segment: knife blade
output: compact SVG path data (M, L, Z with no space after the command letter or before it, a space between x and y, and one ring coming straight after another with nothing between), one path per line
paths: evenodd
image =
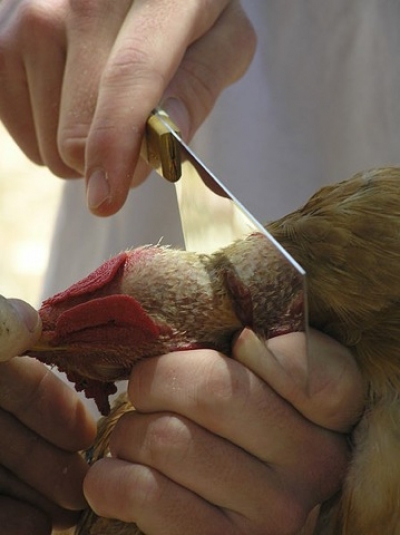
M305 307L304 314L304 330L307 330L306 272L302 267L243 205L230 191L205 165L182 139L178 129L166 112L157 107L148 118L140 155L165 179L175 184L178 204L186 250L202 253L212 253L236 240L244 238L254 232L262 233L282 255L282 259L290 265L302 282Z

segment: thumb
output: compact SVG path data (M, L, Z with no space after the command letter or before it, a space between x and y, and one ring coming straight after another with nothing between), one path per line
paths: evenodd
M337 431L349 431L361 416L364 403L364 387L361 374L353 357L349 350L323 333L310 329L308 336L301 332L287 334L273 338L267 341L260 340L251 330L244 329L238 338L233 348L233 357L255 373L307 418L311 421L326 428Z
M36 310L27 303L18 299L10 299L0 296L0 361L9 361L12 357L21 355L35 343L39 337L41 332L41 320Z

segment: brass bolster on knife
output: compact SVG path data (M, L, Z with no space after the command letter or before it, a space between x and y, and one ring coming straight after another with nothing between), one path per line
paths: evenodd
M177 140L171 132L165 125L164 122L168 124L173 131L179 135L179 131L176 126L165 112L158 110L151 114L147 121L145 133L141 149L141 155L145 160L152 167L167 180L171 182L176 182L181 176L181 154L180 147ZM158 116L162 116L162 121Z

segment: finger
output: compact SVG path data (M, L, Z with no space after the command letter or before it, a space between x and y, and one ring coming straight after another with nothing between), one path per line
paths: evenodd
M19 420L33 431L64 450L75 451L89 447L93 442L96 432L96 426L93 418L73 390L54 374L44 365L28 357L23 357L0 365L0 407L12 414Z
M133 412L122 417L117 424L110 439L111 454L115 457L154 468L176 483L191 490L206 500L218 506L237 511L247 506L237 502L237 495L243 495L249 477L254 481L250 492L255 499L258 491L264 493L267 501L270 494L264 483L268 478L275 479L272 470L226 440L210 433L203 428L180 416L169 413L147 415ZM225 487L227 479L231 485L227 493ZM254 514L254 511L243 511L247 514Z
M19 34L11 38L15 25L16 3L6 2L0 3L0 10L8 10L12 6L13 10L2 15L7 22L7 26L1 28L0 37L0 114L1 120L11 135L22 150L32 161L41 165L42 161L36 136L25 68L19 51Z
M43 164L37 140L29 94L27 88L28 86L25 72L21 65L6 68L0 63L0 117L2 122L14 140L30 160L39 165ZM2 52L2 45L0 41L0 55ZM13 83L11 88L9 82L12 78ZM18 107L15 106L15 102L18 102Z
M287 500L282 517L279 510L270 515L264 524L257 524L251 519L232 511L226 511L206 501L202 497L179 485L153 468L116 459L104 459L99 461L92 466L85 481L84 488L90 506L100 516L117 519L130 523L135 522L142 531L149 535L155 535L161 532L165 535L184 535L188 533L193 535L231 533L229 534L251 533L255 535L269 533L296 533L305 522L305 513L293 500ZM264 519L267 512L265 508L265 502L263 501Z
M252 60L255 51L256 39L252 25L238 2L231 2L224 12L207 34L193 43L187 51L176 73L164 94L162 106L178 126L184 138L189 140L210 112L223 89L236 81L244 74Z
M41 322L38 313L29 304L17 299L7 299L0 295L0 361L6 361L16 356L21 354L35 343L39 337L41 332Z
M23 425L14 417L5 411L1 410L0 415L0 464L28 485L36 489L40 493L66 509L79 510L85 508L85 502L82 492L82 483L87 470L87 465L80 455L67 452L53 446Z
M87 143L86 158L88 186L88 205L97 215L110 215L119 209L125 200L138 159L140 146L146 119L153 108L158 104L165 89L177 69L185 51L190 44L210 28L229 2L225 1L207 3L207 9L199 9L199 4L195 2L188 3L183 0L176 2L172 11L170 2L159 0L150 3L144 0L136 0L127 14L103 73L96 108ZM179 26L175 23L179 19Z
M66 57L66 43L65 28L66 4L44 0L30 4L31 15L26 14L24 19L29 27L26 32L22 32L22 49L31 101L33 118L42 161L55 175L66 178L81 176L77 171L61 158L57 144L57 133L59 121L60 103ZM35 46L31 46L34 39Z
M226 514L236 513L262 525L268 523L265 513L264 503L268 502L270 507L275 513L275 521L287 515L287 504L293 499L292 490L280 471L244 451L243 449L178 415L168 413L144 415L136 412L132 412L121 418L111 436L110 444L112 456L153 468L177 484L190 490L207 501L226 510ZM319 481L315 483L315 473L310 472L304 463L299 462L292 477L299 478L309 490L301 495L298 503L306 511L335 492L340 481L339 477L332 479L333 486L324 489L326 493L322 497ZM260 496L264 497L260 508Z
M79 1L71 4L68 19L67 30L68 50L62 92L62 98L58 136L58 144L60 152L65 163L79 172L83 176L85 167L85 150L88 133L92 122L98 96L101 75L108 58L111 49L128 10L133 0L122 0L116 1L103 0L101 1ZM93 55L95 49L96 57L94 62ZM113 98L119 98L115 94Z
M0 535L50 535L52 531L52 527L51 520L47 514L41 510L27 503L21 502L7 496L0 496Z
M355 360L347 349L325 335L315 330L310 330L307 345L304 333L295 333L271 339L266 343L258 338L251 331L244 329L233 348L233 357L250 369L265 381L277 392L310 420L324 427L339 431L349 431L359 419L363 409L365 398L363 381Z
M205 533L209 535L225 533L232 533L230 521L226 518L220 510L183 488L169 480L154 469L120 460L103 458L92 466L84 482L84 490L90 507L100 516L108 518L116 518L122 521L130 523L135 522L142 531L149 535L160 533L164 535L177 535ZM209 522L209 526L204 526L206 518Z
M6 526L11 530L6 532L14 535L14 531L10 529L16 522L16 530L20 524L20 529L26 529L30 522L38 522L40 526L44 529L44 525L49 525L61 529L65 529L75 524L78 520L79 512L65 510L26 484L5 468L0 465L0 516L3 520L0 524L0 526ZM27 522L20 522L19 517L22 515ZM21 531L30 535L33 532L27 531ZM41 535L46 531L37 531Z
M55 135L58 116L60 86L62 79L64 60L64 48L60 42L63 35L62 28L65 3L49 0L38 0L34 2L15 2L12 11L0 14L8 24L0 30L0 49L2 60L0 64L0 116L10 133L28 157L36 163L48 165L52 171L61 176L70 176L71 172L60 160L55 142ZM6 5L1 8L7 10Z
M268 463L289 466L294 470L299 461L299 452L315 451L312 463L325 464L330 453L338 448L345 457L345 449L338 435L334 440L328 431L312 424L252 372L238 363L215 352L204 350L173 353L139 363L133 370L128 387L129 400L141 412L170 411L183 415L222 437L227 439ZM315 450L314 445L318 439L318 445L324 445ZM312 465L307 466L312 471Z

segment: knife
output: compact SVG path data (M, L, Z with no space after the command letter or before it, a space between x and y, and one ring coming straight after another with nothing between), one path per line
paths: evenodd
M140 155L164 178L175 185L186 250L202 253L211 253L254 232L262 233L274 246L302 281L303 294L306 298L306 273L302 267L243 205L215 175L211 172L182 139L178 129L164 110L157 108L152 112L147 121ZM304 330L307 331L307 300L305 297Z

